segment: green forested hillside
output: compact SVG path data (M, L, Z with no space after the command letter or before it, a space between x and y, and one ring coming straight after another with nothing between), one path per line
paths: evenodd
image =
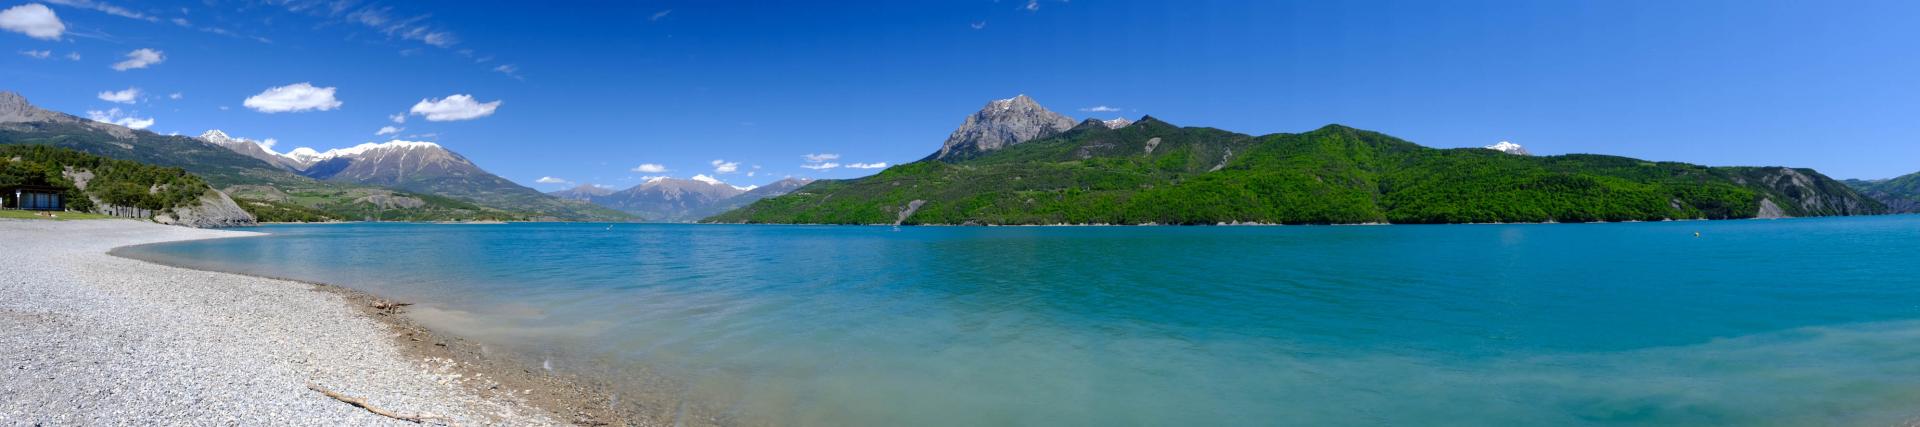
M105 204L155 210L162 210L197 203L198 199L211 190L206 182L180 168L152 166L131 161L109 159L70 150L46 146L25 145L21 146L0 146L0 187L19 185L35 185L59 187L65 190L62 198L67 209L85 212L94 209L94 198ZM88 174L84 191L67 172L71 170Z
M897 166L867 178L818 182L781 197L772 198L708 219L714 222L868 224L893 223L912 200L926 201L905 224L1204 224L1246 222L1300 224L1365 223L1564 222L1747 218L1762 214L1765 202L1785 216L1880 214L1884 207L1813 171L1782 168L1717 168L1598 155L1518 156L1485 149L1432 149L1374 132L1333 125L1305 133L1254 137L1215 129L1179 127L1148 117L1130 126L1112 129L1089 122L1056 137L1031 141L957 162L923 161Z

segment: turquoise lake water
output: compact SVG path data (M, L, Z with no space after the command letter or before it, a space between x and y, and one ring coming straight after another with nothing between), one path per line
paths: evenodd
M575 360L614 360L674 378L687 396L711 403L743 421L811 425L1893 425L1920 413L1920 216L1610 224L1282 227L880 227L579 224L443 225L409 224L283 225L259 227L274 236L135 247L128 255L172 264L334 283L423 304L414 314L434 328L555 358L564 368Z

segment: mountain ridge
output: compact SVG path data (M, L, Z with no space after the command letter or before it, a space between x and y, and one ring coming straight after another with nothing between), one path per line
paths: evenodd
M1304 224L1639 221L1876 214L1887 208L1812 170L1780 167L1712 167L1599 155L1530 156L1483 148L1432 149L1380 133L1333 124L1306 132L1255 136L1202 127L1179 127L1146 115L1126 127L1112 128L1089 121L1057 135L1036 138L968 156L933 156L862 178L820 182L710 218L708 222L759 223L905 224L1194 224L1243 223Z

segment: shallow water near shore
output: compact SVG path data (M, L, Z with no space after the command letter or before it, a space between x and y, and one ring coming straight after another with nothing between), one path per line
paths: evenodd
M675 379L686 399L712 403L740 422L803 425L1701 425L1885 425L1920 416L1920 232L1920 215L1884 217L1658 223L1336 227L880 227L570 224L449 225L425 224L274 225L257 228L273 236L141 246L120 253L167 264L332 283L422 304L413 315L429 327L549 358L558 370L593 359L641 366Z

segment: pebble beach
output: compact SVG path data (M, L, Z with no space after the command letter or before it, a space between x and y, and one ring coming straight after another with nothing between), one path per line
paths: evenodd
M508 391L482 394L473 391L474 374L449 361L409 353L396 339L404 331L369 314L348 297L313 284L170 267L108 255L115 247L180 240L247 237L251 232L194 229L123 220L57 221L0 221L0 364L0 425L560 425L553 415ZM421 418L422 424L383 415L326 394L361 400L392 415Z

